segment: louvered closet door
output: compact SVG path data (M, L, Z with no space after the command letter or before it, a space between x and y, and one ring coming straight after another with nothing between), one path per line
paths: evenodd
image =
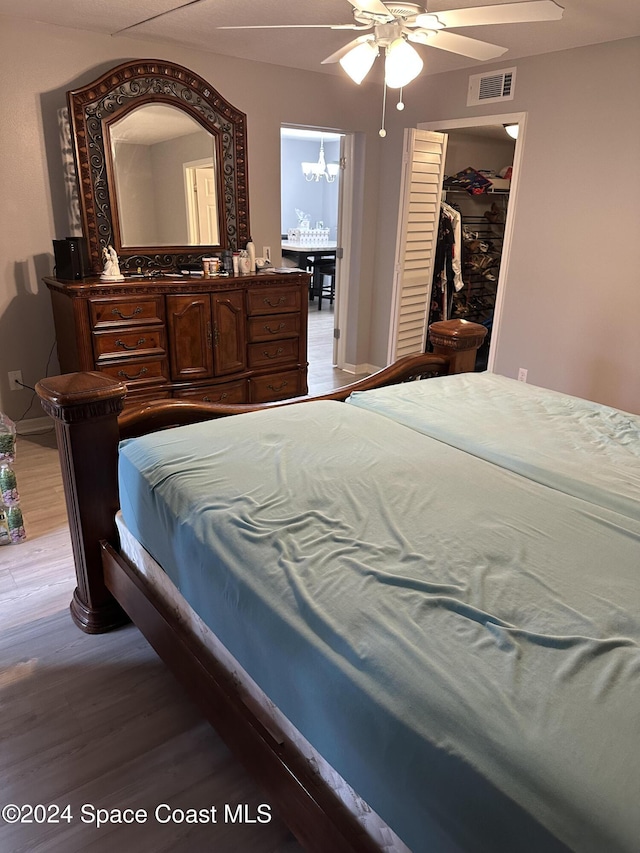
M425 352L428 314L445 162L447 139L446 134L407 128L405 135L397 246L394 273L394 282L388 358L389 364L404 355Z

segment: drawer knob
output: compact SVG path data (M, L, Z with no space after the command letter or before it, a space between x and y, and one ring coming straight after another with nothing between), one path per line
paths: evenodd
M142 312L142 306L137 306L131 314L127 315L123 314L121 310L117 308L113 308L111 313L115 316L117 316L122 319L131 319Z
M282 390L287 386L288 382L287 380L283 380L281 384L280 385L276 387L272 384L268 384L267 388L275 393L281 392L280 391Z
M133 375L129 374L124 370L122 369L118 371L118 376L129 380L133 380L139 378L144 375L148 372L148 367L142 367L137 373Z
M138 339L137 343L133 345L128 345L123 341L119 339L114 343L118 346L126 350L134 350L146 343L146 338L142 338Z
M224 392L219 395L219 396L215 402L218 403L223 402L228 396L228 392ZM213 402L209 396L205 395L202 399L203 402Z
M263 325L264 330L270 334L276 334L282 330L287 325L282 321L277 328L273 328L264 323L264 327Z

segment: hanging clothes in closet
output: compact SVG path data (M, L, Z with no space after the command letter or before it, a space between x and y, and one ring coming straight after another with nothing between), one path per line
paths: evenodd
M458 292L463 287L461 254L462 250L462 238L461 215L457 209L443 201L441 206L434 264L432 295L432 311L437 308L442 320L450 318L453 296L454 292Z

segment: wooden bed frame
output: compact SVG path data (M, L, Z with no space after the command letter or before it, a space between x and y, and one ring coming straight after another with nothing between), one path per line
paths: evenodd
M55 421L76 571L77 585L70 607L73 620L86 633L103 633L133 621L240 761L267 793L274 809L306 849L320 853L380 853L374 843L334 793L317 777L299 752L268 729L251 710L227 669L175 619L166 603L143 582L124 557L118 553L115 517L118 507L117 460L119 440L160 429L246 412L316 400L344 400L354 391L371 389L412 379L474 370L476 353L486 334L485 327L459 319L435 323L429 328L434 354L406 357L365 379L319 397L304 397L268 404L226 406L174 400L141 404L122 413L126 386L100 373L77 373L44 379L35 386L44 409Z

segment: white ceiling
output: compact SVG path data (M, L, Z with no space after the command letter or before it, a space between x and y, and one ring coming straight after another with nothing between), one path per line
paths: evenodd
M145 104L140 108L128 113L110 126L110 139L114 142L123 142L142 145L150 145L203 131L202 127L191 115L169 104Z
M343 73L338 65L321 65L321 61L357 35L351 32L326 29L299 29L230 31L217 28L225 25L254 24L336 24L353 22L349 0L186 0L25 0L0 0L0 14L72 28L108 34L123 41L123 53L127 53L126 40L131 37L161 43L177 44L215 53L325 73ZM509 50L500 60L509 62L519 57L540 54L640 35L640 0L557 0L566 9L561 21L466 28L455 32L505 46ZM432 48L417 46L425 61L424 75L476 66L482 63ZM447 9L503 3L507 0L428 0L428 11L436 13ZM157 58L158 47L150 47L150 56Z

